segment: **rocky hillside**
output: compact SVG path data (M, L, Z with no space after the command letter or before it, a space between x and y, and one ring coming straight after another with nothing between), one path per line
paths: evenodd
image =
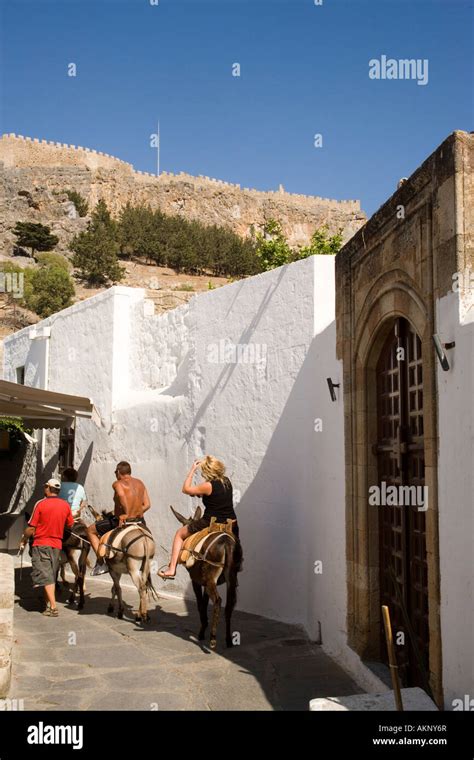
M313 231L326 223L333 234L342 228L345 243L367 220L358 201L343 201L286 193L281 189L275 192L259 191L208 178L181 174L175 175L164 173L158 177L135 171L132 166L118 159L86 149L6 135L0 139L0 254L11 255L15 239L10 231L17 221L36 221L49 224L60 239L59 250L67 251L71 237L86 226L87 220L79 218L74 207L63 192L68 189L78 191L88 201L90 209L102 198L115 216L128 201L133 205L149 205L168 214L179 214L188 219L197 219L204 223L228 227L244 238L253 229L261 229L267 219L276 218L281 222L284 233L291 245L308 244Z
M21 266L35 266L33 260L26 256L13 255L17 241L12 230L18 221L38 222L48 225L59 240L55 250L69 258L71 238L87 227L89 216L81 217L65 191L75 190L86 199L91 210L100 198L104 200L115 216L126 203L158 208L163 212L229 228L243 237L261 228L269 218L280 220L284 233L291 245L308 244L315 228L327 225L332 235L342 228L344 243L363 225L366 219L358 201L341 201L286 193L282 188L275 192L258 191L206 177L195 177L182 173L178 175L163 173L160 177L135 171L132 165L92 150L5 134L0 139L0 261L12 261ZM172 308L189 299L193 294L227 283L225 278L176 275L172 270L125 261L126 275L122 284L146 289L158 312ZM5 335L37 321L38 317L0 293L0 343ZM76 301L92 296L99 291L85 287L76 281Z

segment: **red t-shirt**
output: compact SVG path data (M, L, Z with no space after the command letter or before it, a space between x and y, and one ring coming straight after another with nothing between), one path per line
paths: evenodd
M56 496L47 497L37 502L34 508L32 516L28 524L32 527L36 528L33 542L33 546L48 546L60 549L62 548L62 541L65 525L71 528L74 522L70 506L68 502Z

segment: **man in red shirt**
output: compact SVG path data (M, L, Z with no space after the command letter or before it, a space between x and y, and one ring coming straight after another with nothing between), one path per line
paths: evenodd
M35 587L42 586L44 590L46 608L43 614L54 617L58 616L55 597L55 586L65 526L72 527L74 522L70 506L68 502L58 497L61 486L59 480L52 478L44 486L45 498L36 503L27 527L24 532L20 546L20 550L24 549L26 543L30 536L34 536L32 551L32 580Z

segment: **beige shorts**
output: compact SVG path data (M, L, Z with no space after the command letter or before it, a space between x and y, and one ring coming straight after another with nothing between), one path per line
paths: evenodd
M56 548L48 546L33 546L31 554L32 564L32 570L31 577L34 586L42 586L55 584L59 565L60 550Z

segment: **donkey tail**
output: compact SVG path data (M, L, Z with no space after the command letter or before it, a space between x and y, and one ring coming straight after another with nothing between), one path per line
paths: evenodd
M142 576L145 580L145 586L147 593L150 593L155 601L158 600L158 595L154 586L151 578L150 567L150 559L148 556L148 549L147 538L148 537L144 536L145 548L144 557L142 563L141 570Z
M159 597L157 592L154 586L150 576L149 574L146 583L146 588L147 592L151 594L154 600L157 601Z

